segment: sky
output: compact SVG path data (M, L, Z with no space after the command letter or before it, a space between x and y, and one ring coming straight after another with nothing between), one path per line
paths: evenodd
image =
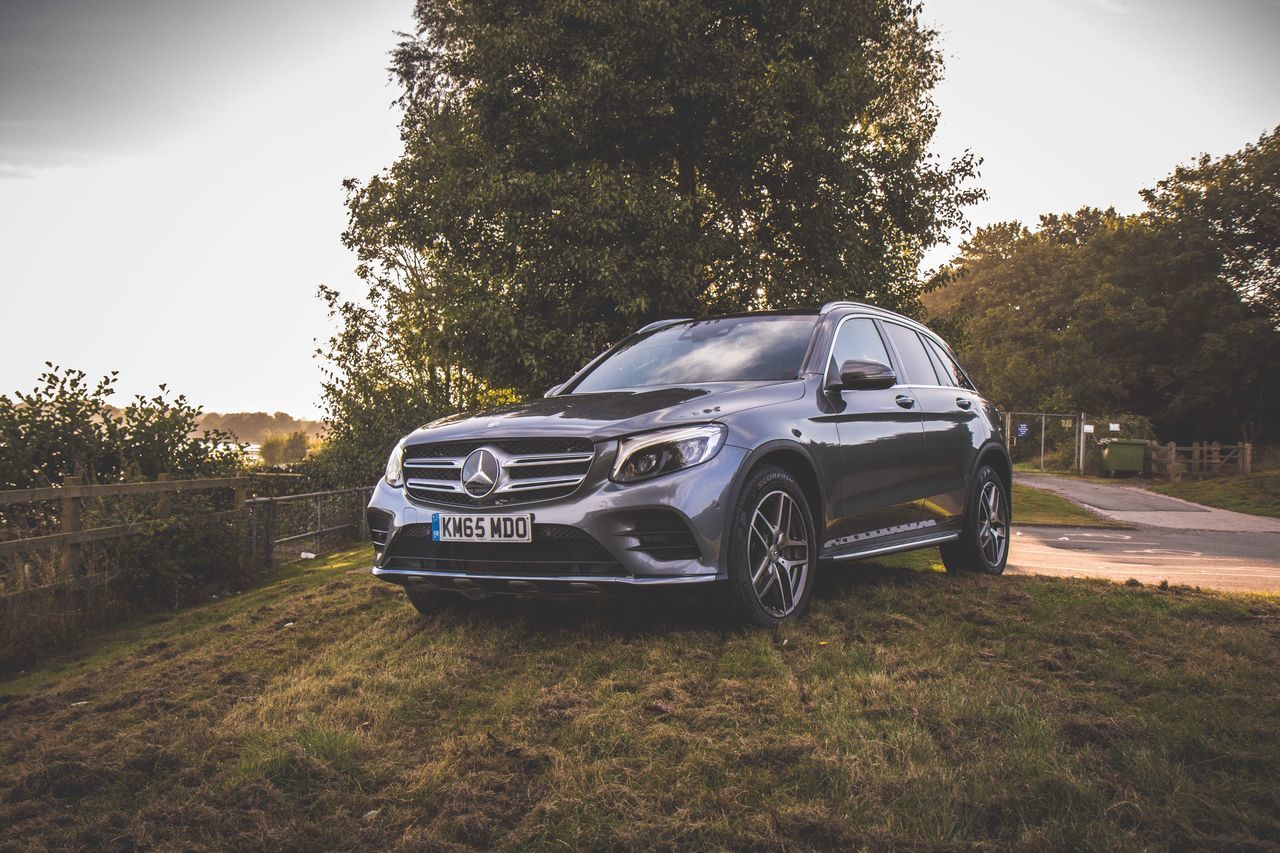
M345 220L341 180L374 175L399 154L395 89L386 70L397 32L411 29L412 0L220 0L0 0L0 393L31 389L46 360L97 375L118 369L122 395L152 394L161 382L211 411L285 411L302 418L321 415L321 364L312 353L333 329L315 292L322 282L354 297L362 290L340 236ZM984 159L980 183L990 198L968 211L974 226L1094 205L1139 210L1138 192L1202 151L1217 155L1238 149L1280 123L1280 0L924 0L924 20L939 31L947 71L935 97L942 114L933 149L946 158L970 148ZM929 254L927 265L944 262L954 249L943 246Z

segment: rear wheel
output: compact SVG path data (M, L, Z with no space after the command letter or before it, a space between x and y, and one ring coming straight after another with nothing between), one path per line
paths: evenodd
M1010 530L1010 503L1006 485L993 468L984 465L978 470L966 514L960 539L939 546L943 562L948 572L973 571L996 575L1003 573L1008 557Z
M788 473L775 467L764 467L752 474L744 486L735 510L729 544L729 596L732 609L744 621L765 627L770 627L802 616L809 603L817 566L817 552L812 514L799 483Z

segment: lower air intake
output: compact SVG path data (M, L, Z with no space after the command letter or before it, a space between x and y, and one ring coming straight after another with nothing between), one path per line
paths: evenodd
M534 524L531 543L485 542L436 542L431 540L431 526L427 524L406 525L393 540L385 566L394 569L418 569L478 574L619 576L625 574L624 568L598 541L580 529L566 525Z

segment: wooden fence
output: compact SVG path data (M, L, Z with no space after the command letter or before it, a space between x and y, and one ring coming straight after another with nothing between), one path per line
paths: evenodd
M1217 442L1209 443L1194 443L1189 446L1179 446L1172 442L1162 444L1152 441L1150 445L1153 476L1174 480L1187 476L1197 480L1224 474L1247 474L1252 472L1252 444L1223 445Z
M85 574L81 559L81 544L144 534L172 518L169 496L176 492L227 489L233 492L233 506L229 510L202 513L201 520L243 518L249 523L250 559L254 564L275 565L275 547L308 539L314 540L315 553L320 553L325 537L343 531L350 531L352 539L367 534L363 509L373 488L348 489L279 496L247 497L253 478L247 476L185 480L173 480L162 474L156 481L86 485L81 477L66 477L61 486L0 491L0 506L52 502L61 503L58 532L43 535L0 541L0 557L34 550L55 548L60 551L62 581L82 586ZM131 495L158 495L155 517L147 520L90 528L82 528L83 504L86 499ZM311 501L315 511L307 516L314 521L314 528L280 534L280 505ZM324 499L336 496L360 496L339 524L326 523L323 511Z

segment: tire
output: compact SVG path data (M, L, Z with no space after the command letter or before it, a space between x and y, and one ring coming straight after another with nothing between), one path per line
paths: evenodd
M812 513L799 483L787 472L773 466L764 466L752 473L743 486L732 516L728 546L728 596L730 608L739 622L769 627L801 618L808 607L816 578L818 551Z
M1011 512L1008 487L991 466L983 465L977 472L966 511L960 538L940 546L942 561L948 572L980 572L993 575L1001 575L1006 567L1009 549Z

